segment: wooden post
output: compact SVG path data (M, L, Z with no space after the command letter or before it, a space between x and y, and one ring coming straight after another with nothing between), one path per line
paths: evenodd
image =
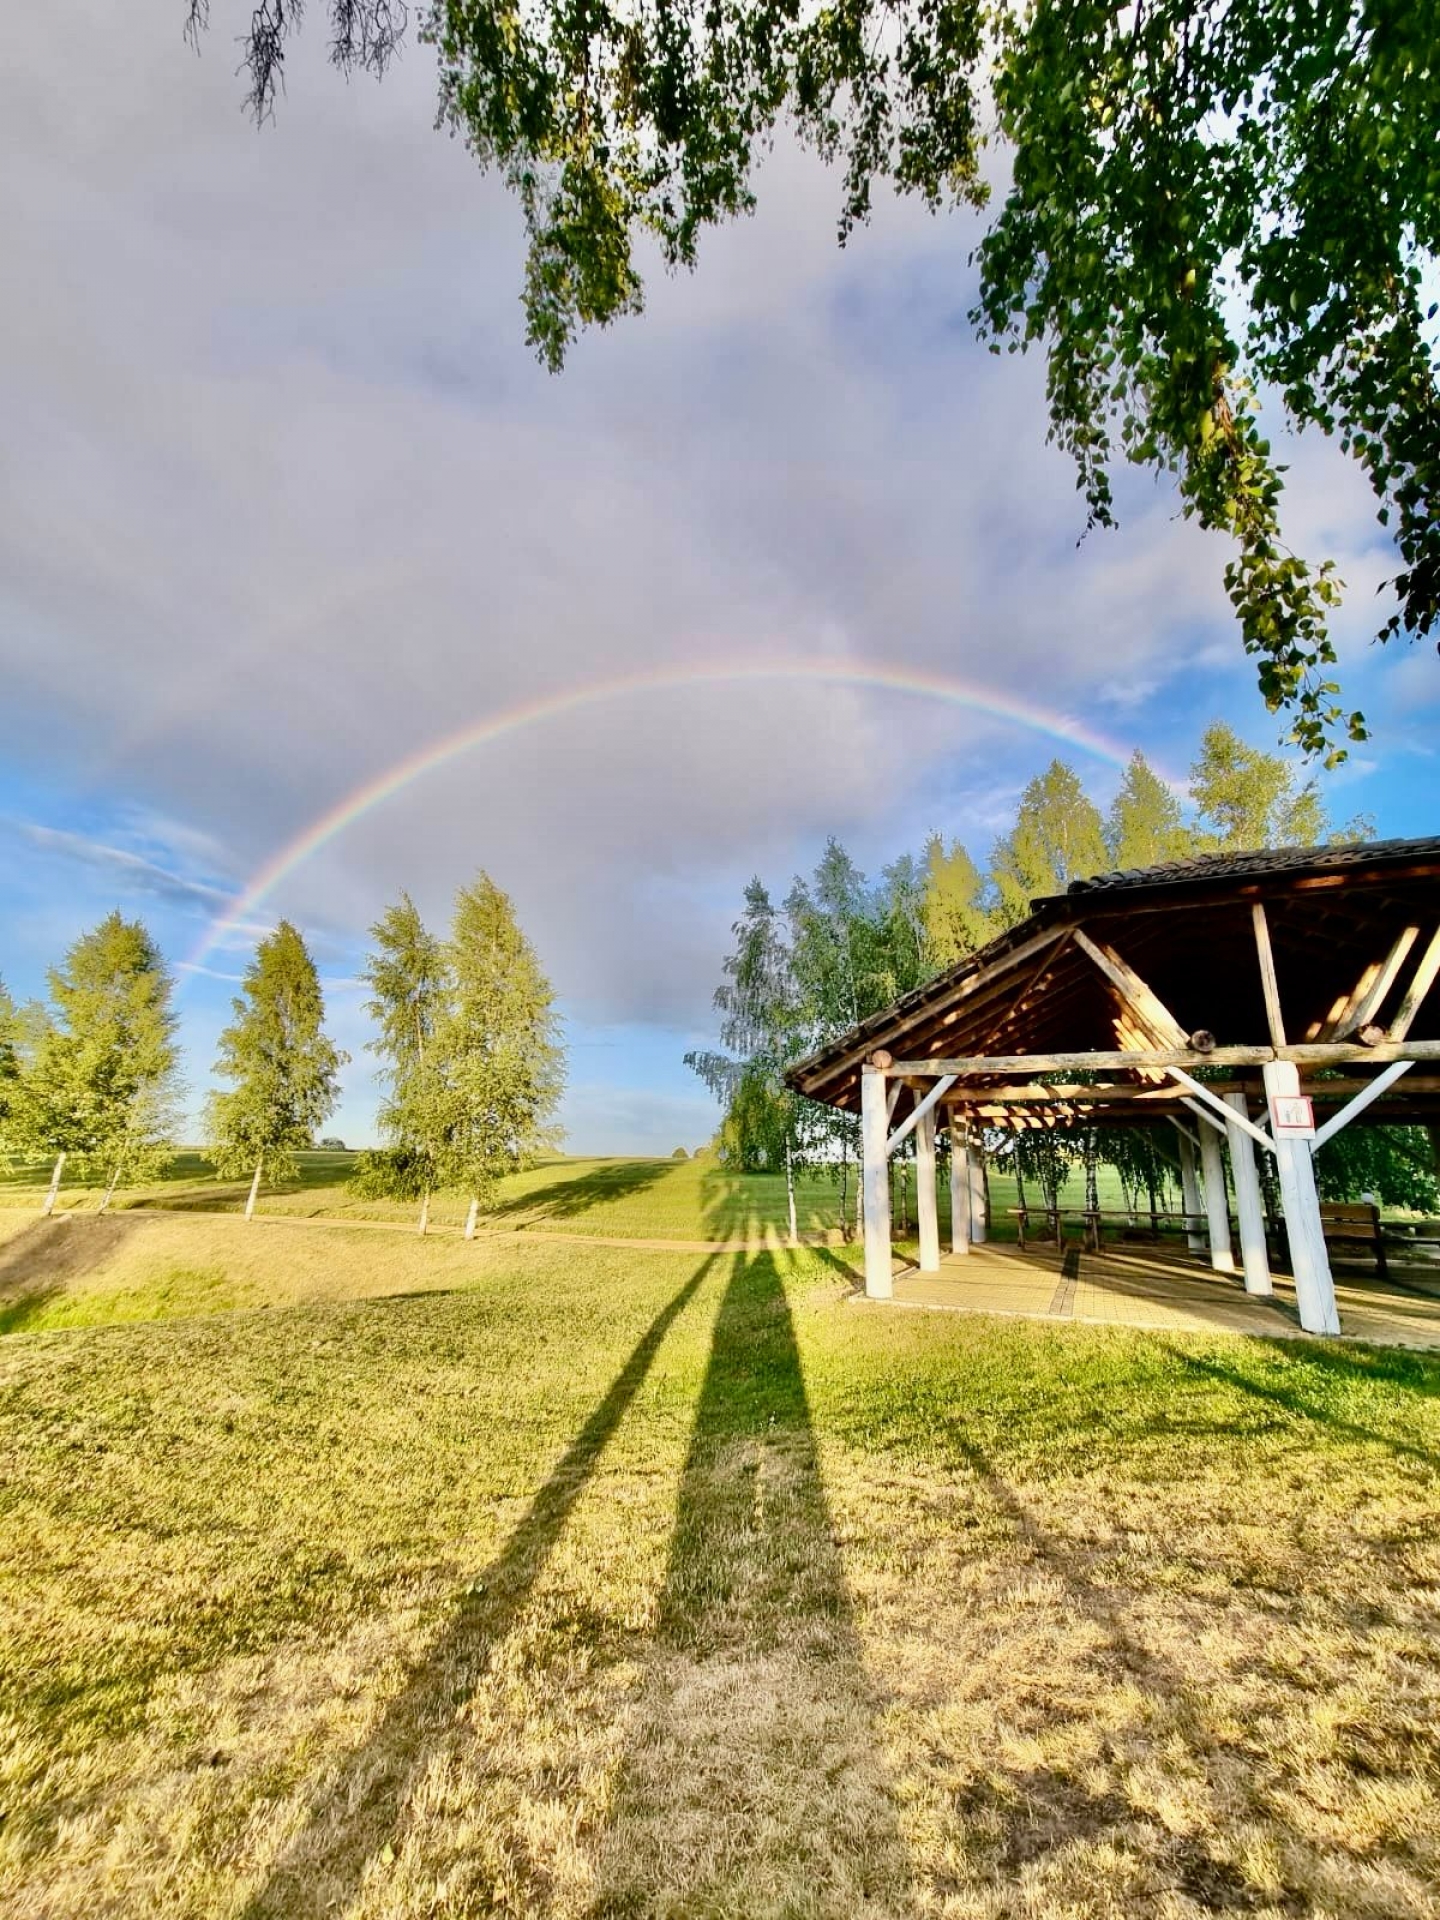
M468 1207L463 1237L467 1240L471 1240L475 1237L476 1223L478 1212L478 1197L472 1195Z
M863 1163L865 1276L867 1297L887 1300L893 1295L890 1221L889 1164L887 1151L888 1121L885 1100L885 1073L880 1069L866 1064L862 1069L862 1151Z
M1200 1253L1206 1251L1206 1242L1202 1227L1202 1207L1196 1162L1196 1149L1187 1131L1177 1126L1177 1134L1183 1207L1188 1248L1191 1252Z
M1281 1001L1266 913L1263 903L1255 901L1252 906L1252 919L1265 1006L1272 1047L1285 1048L1286 1040Z
M1340 1329L1313 1168L1311 1143L1308 1138L1287 1133L1273 1124L1276 1099L1295 1096L1299 1093L1298 1071L1293 1062L1271 1062L1262 1069L1276 1143L1276 1161L1296 1291L1297 1306L1302 1327L1313 1333L1337 1334Z
M59 1189L66 1153L62 1151L57 1155L42 1211L43 1217L50 1217L53 1213Z
M931 1108L924 1112L915 1130L916 1152L916 1202L919 1248L919 1267L922 1272L938 1272L940 1264L936 1171L936 1131L935 1110Z
M1226 1128L1236 1196L1242 1266L1247 1294L1269 1296L1273 1290L1266 1243L1264 1206L1253 1142L1249 1134L1236 1124ZM1224 1101L1238 1113L1248 1115L1246 1095L1237 1091L1223 1095Z
M1234 1273L1235 1269L1229 1222L1229 1211L1221 1136L1217 1128L1207 1120L1200 1125L1200 1152L1203 1192L1206 1212L1212 1270L1224 1273Z
M972 1234L971 1212L972 1208L971 1168L970 1153L964 1122L952 1113L950 1124L951 1243L952 1253L968 1256Z
M972 1244L982 1244L986 1242L988 1221L986 1173L983 1138L978 1136L972 1144L969 1156L970 1168L970 1235Z
M256 1207L263 1166L263 1153L257 1161L244 1212L244 1217L247 1222L253 1218Z

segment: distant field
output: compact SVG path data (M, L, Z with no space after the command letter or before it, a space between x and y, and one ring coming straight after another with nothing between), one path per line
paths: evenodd
M13 1211L0 1229L0 1618L0 1911L30 1920L323 1920L622 1920L1133 1920L1221 1914L1434 1920L1440 1888L1440 1359L1327 1345L1173 1337L888 1310L853 1302L841 1252L700 1255L497 1237L483 1242L180 1214L38 1221Z
M666 1239L728 1239L787 1230L788 1214L783 1176L730 1174L709 1155L682 1161L632 1158L591 1159L557 1156L505 1183L499 1205L485 1220L490 1227ZM355 1154L315 1151L300 1155L300 1181L293 1188L263 1190L258 1211L268 1216L415 1222L416 1205L360 1198L347 1189ZM149 1186L120 1191L111 1207L214 1212L243 1212L248 1182L221 1182L199 1152L179 1152L166 1178ZM797 1183L797 1216L804 1233L839 1231L839 1182L826 1172L801 1176ZM0 1163L0 1209L38 1210L45 1196L49 1167ZM469 1202L465 1195L441 1193L432 1200L431 1223L437 1230L460 1228ZM1013 1178L993 1174L992 1199L997 1237L1014 1233L1005 1211L1016 1204ZM102 1195L99 1188L72 1184L61 1188L59 1211L94 1211ZM903 1220L914 1225L913 1174L908 1174L903 1209L897 1182L895 1223L896 1239L905 1239ZM1102 1203L1119 1207L1119 1185L1108 1169L1102 1171ZM1077 1178L1066 1192L1069 1203L1080 1204L1084 1189ZM942 1171L941 1204L948 1211L948 1187ZM853 1219L854 1191L852 1168L849 1207Z

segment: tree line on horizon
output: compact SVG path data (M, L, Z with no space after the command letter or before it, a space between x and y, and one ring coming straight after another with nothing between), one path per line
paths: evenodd
M684 1055L723 1108L717 1144L722 1160L738 1169L786 1174L793 1236L796 1223L794 1180L801 1168L825 1168L839 1181L841 1221L848 1235L858 1224L849 1211L852 1175L860 1160L859 1119L792 1093L783 1080L787 1067L980 949L1030 914L1032 901L1100 872L1151 867L1208 853L1374 838L1374 823L1359 817L1335 832L1314 779L1302 779L1291 761L1249 746L1224 722L1206 728L1188 782L1189 805L1136 751L1107 810L1101 810L1074 769L1059 757L1025 786L1012 827L997 838L982 869L962 840L931 832L919 853L903 852L871 882L834 837L809 878L797 876L778 905L759 875L749 882L717 992L720 1047ZM1052 1208L1073 1168L1083 1168L1088 1205L1095 1205L1098 1168L1109 1164L1120 1180L1127 1210L1162 1210L1179 1171L1168 1128L1094 1127L995 1133L991 1143L1024 1193L1029 1179ZM1322 1150L1316 1168L1325 1197L1345 1198L1370 1189L1388 1204L1429 1208L1440 1205L1432 1143L1422 1127L1350 1127ZM893 1163L903 1220L905 1165L913 1139Z
M556 1141L552 1119L564 1084L564 1054L552 992L506 895L484 873L458 893L449 937L430 935L407 894L370 929L374 946L362 969L379 1034L370 1043L386 1093L378 1121L386 1146L358 1156L353 1184L363 1193L419 1198L422 1233L436 1187L455 1187L471 1196L467 1238L498 1180ZM52 1213L67 1161L104 1186L99 1210L107 1210L118 1184L157 1178L173 1156L182 1092L172 972L146 926L115 911L75 941L47 977L48 998L18 1008L0 980L0 1150L51 1164L45 1212ZM227 1084L211 1093L204 1108L206 1151L221 1178L250 1178L245 1217L252 1217L263 1177L279 1184L297 1177L296 1151L309 1147L336 1106L345 1054L326 1031L323 988L304 937L284 919L258 943L217 1048L216 1073Z

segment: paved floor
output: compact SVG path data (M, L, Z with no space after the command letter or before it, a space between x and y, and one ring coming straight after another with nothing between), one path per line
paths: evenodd
M907 1307L976 1312L1180 1331L1221 1331L1276 1336L1301 1336L1291 1281L1276 1275L1271 1299L1246 1295L1241 1278L1215 1274L1200 1259L1141 1243L1112 1245L1095 1255L1070 1245L1064 1251L1033 1243L1022 1253L1006 1244L975 1247L968 1256L943 1255L941 1272L926 1276L909 1267L896 1271L894 1302ZM1440 1348L1440 1265L1393 1270L1388 1286L1360 1266L1337 1268L1334 1276L1343 1336L1379 1343Z

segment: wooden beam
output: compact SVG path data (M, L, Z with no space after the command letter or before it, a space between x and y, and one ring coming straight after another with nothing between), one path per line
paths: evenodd
M1389 1032L1389 1040L1393 1043L1403 1042L1440 968L1440 929L1438 927L1422 957Z
M1377 1076L1366 1089L1357 1095L1316 1130L1312 1144L1316 1150L1350 1123L1356 1116L1384 1094L1414 1064L1408 1060L1402 1060L1394 1063Z
M1002 1075L1064 1071L1112 1072L1146 1067L1173 1068L1264 1066L1277 1058L1276 1050L1262 1046L1217 1047L1206 1054L1187 1049L1098 1050L896 1061L892 1071L914 1077ZM1299 1065L1381 1064L1396 1059L1440 1060L1440 1041L1405 1041L1397 1043L1380 1042L1373 1047L1343 1043L1310 1043L1286 1047L1279 1057Z
M1213 1109L1213 1113L1206 1111L1205 1116L1222 1131L1233 1126L1240 1127L1268 1150L1273 1151L1273 1141L1248 1119L1248 1115L1243 1117L1216 1094L1214 1090L1195 1080L1181 1068L1171 1068L1170 1073L1172 1078L1187 1088L1195 1098L1185 1101L1186 1105L1198 1109Z
M1189 1034L1138 973L1134 971L1112 947L1095 942L1078 925L1073 932L1074 943L1087 955L1120 995L1147 1031L1154 1044L1189 1048Z
M1266 1012L1272 1045L1278 1051L1286 1047L1286 1039L1278 983L1265 908L1261 901L1257 900L1252 903L1252 919Z
M940 1078L927 1094L917 1103L908 1117L887 1139L886 1148L887 1157L892 1155L904 1140L935 1107L954 1083L954 1075Z
M1385 960L1376 971L1374 978L1347 1011L1328 1038L1342 1040L1368 1026L1378 1012L1419 934L1419 927L1407 926L1396 939Z

